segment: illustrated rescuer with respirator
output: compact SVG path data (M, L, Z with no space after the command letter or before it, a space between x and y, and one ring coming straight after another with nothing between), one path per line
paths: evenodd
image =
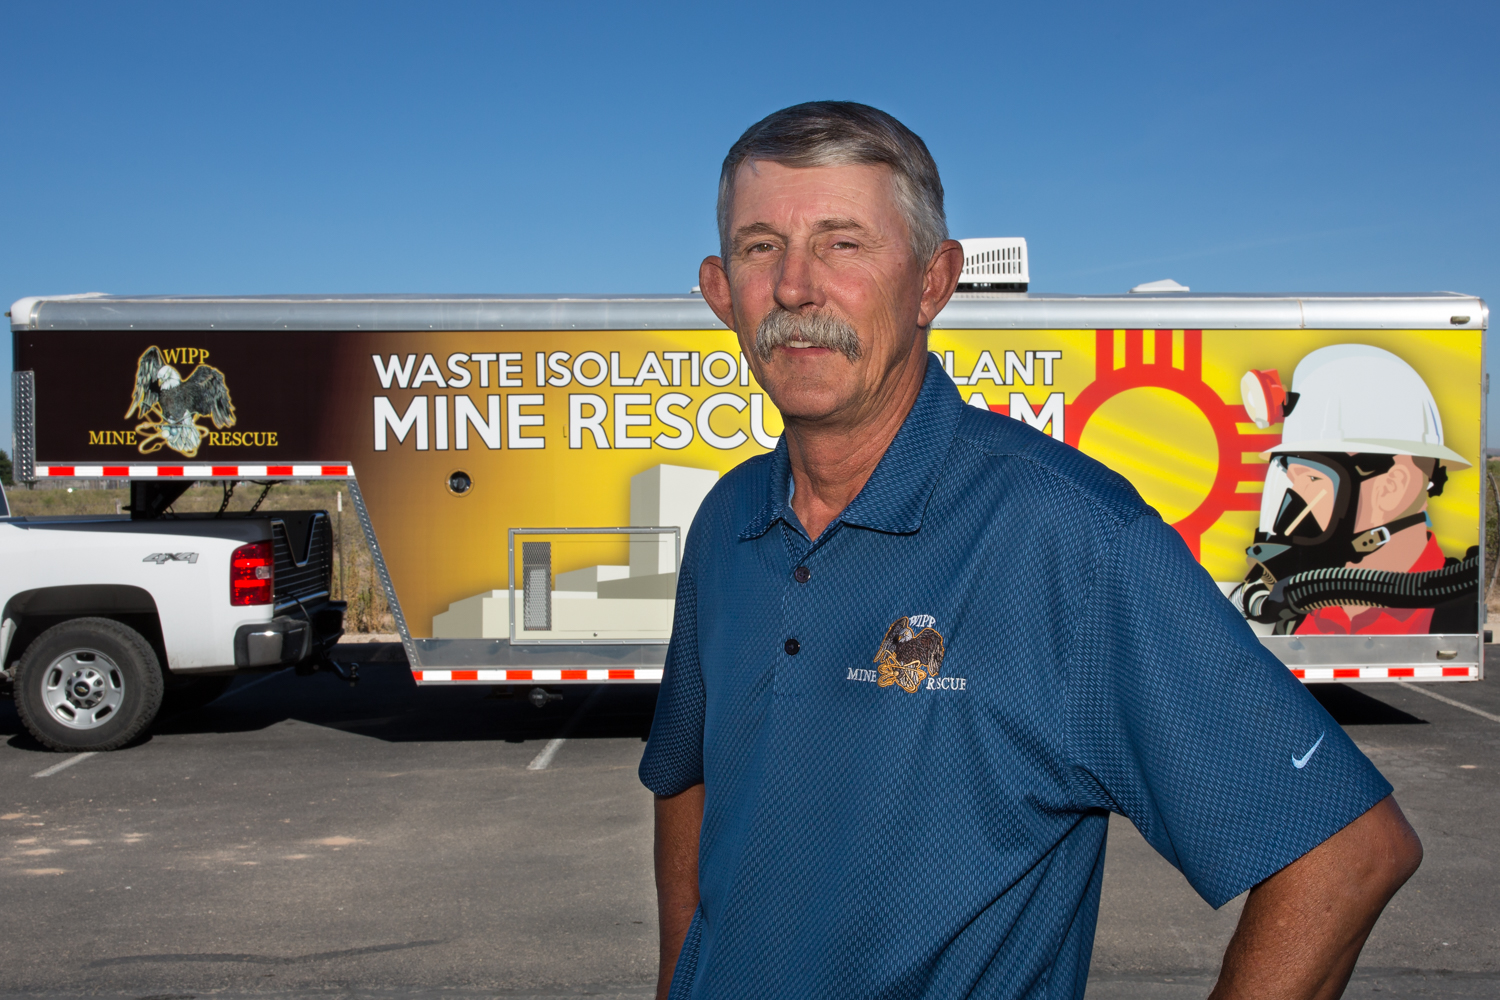
M1291 391L1284 390L1275 371L1249 371L1240 386L1248 416L1261 428L1284 420L1282 442L1262 455L1270 459L1255 542L1247 550L1250 572L1232 596L1247 619L1276 626L1276 634L1414 634L1473 631L1477 620L1478 548L1470 548L1463 560L1445 557L1432 534L1426 501L1442 492L1450 468L1468 468L1471 463L1444 445L1441 420L1434 398L1420 375L1398 356L1373 346L1349 344L1324 347L1305 356L1295 369Z

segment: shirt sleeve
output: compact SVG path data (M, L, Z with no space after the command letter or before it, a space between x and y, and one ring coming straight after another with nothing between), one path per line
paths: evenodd
M1082 804L1120 812L1216 908L1308 852L1390 794L1391 786L1291 672L1265 648L1174 531L1152 513L1125 524L1095 567L1090 593L1073 639L1068 678L1067 751Z
M674 610L673 626L666 657L664 672L648 742L639 769L640 781L659 796L671 796L703 782L703 737L706 700L698 652L695 552L690 531L690 540L679 577Z

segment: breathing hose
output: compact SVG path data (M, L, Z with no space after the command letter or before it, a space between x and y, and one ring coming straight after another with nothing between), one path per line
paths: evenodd
M1329 606L1352 605L1406 609L1428 608L1458 600L1478 600L1478 554L1474 552L1464 559L1453 562L1439 569L1422 572L1399 572L1343 567L1311 570L1293 574L1279 581L1257 600L1247 594L1254 606L1254 619L1262 621L1284 619Z

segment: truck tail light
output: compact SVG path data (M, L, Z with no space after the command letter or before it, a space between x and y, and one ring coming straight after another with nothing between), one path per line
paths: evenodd
M274 559L271 541L257 541L238 547L231 556L230 579L230 596L232 605L239 606L269 604L273 602Z

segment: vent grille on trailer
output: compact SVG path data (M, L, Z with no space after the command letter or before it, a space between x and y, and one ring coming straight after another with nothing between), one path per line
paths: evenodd
M552 565L550 542L523 542L523 629L549 631L552 627L551 611Z
M961 240L964 256L964 263L958 286L958 291L1025 292L1029 286L1029 264L1025 238L977 238Z

